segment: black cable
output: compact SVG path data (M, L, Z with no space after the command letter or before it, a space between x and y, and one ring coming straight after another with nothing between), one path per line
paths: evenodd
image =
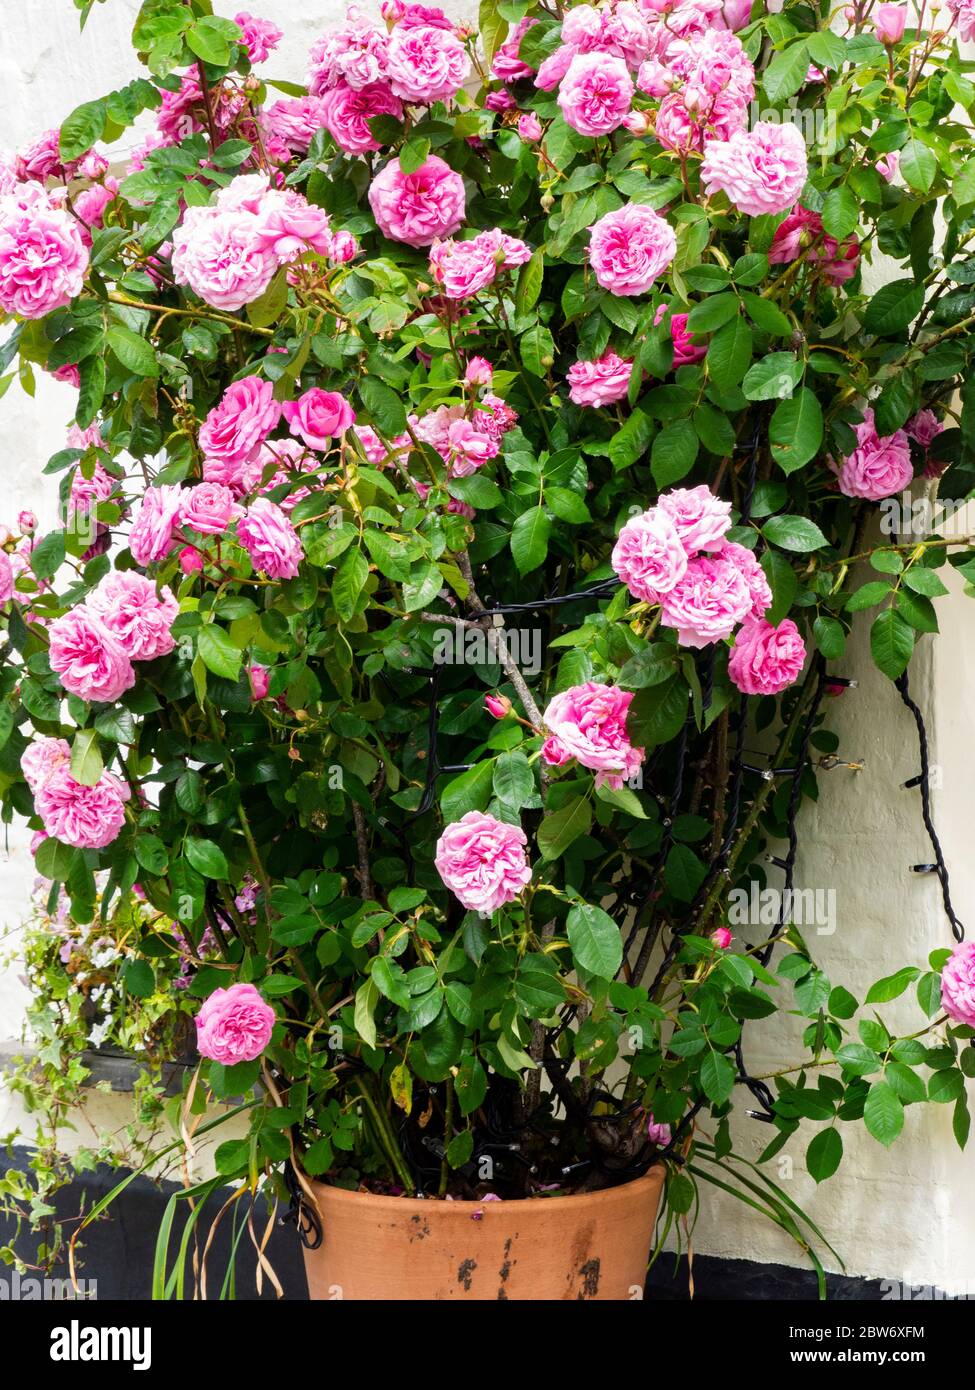
M965 935L965 929L955 912L951 901L948 871L939 838L934 825L931 808L929 776L930 772L929 751L926 727L921 710L910 695L907 671L905 670L894 682L902 700L912 715L917 729L921 767L920 788L923 820L935 857L935 868L941 886L944 909L956 941L961 942Z

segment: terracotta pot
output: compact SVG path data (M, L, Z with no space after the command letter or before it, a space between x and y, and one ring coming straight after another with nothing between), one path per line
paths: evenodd
M311 1300L526 1300L628 1300L642 1297L649 1251L665 1170L659 1163L640 1179L609 1189L580 1195L502 1202L447 1201L379 1196L312 1182L325 1234L318 1250L303 1250Z

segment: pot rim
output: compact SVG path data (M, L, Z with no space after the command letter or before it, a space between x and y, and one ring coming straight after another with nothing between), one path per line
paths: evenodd
M405 1197L344 1188L306 1176L312 1188L327 1200L345 1203L366 1201L383 1209L405 1213L414 1209L429 1214L433 1209L445 1215L468 1216L478 1209L486 1214L493 1209L499 1211L557 1209L564 1212L585 1206L611 1204L623 1200L624 1195L632 1197L637 1189L660 1189L667 1169L665 1161L656 1159L645 1174L623 1183L589 1192L550 1197L539 1195L528 1198L506 1199L495 1201L460 1199L448 1200L435 1197Z

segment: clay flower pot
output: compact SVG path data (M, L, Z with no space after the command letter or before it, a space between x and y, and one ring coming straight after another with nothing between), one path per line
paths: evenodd
M511 1201L448 1201L379 1196L312 1182L325 1238L317 1250L303 1250L311 1300L385 1301L500 1300L628 1300L642 1297L649 1251L665 1172L664 1164L656 1164L645 1176L617 1187L579 1195Z

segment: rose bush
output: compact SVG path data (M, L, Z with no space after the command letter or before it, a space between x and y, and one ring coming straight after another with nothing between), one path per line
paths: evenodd
M872 609L872 656L900 690L915 645L933 631L950 546L936 534L872 540L878 505L922 476L946 475L959 497L975 485L973 84L955 43L962 6L923 27L854 4L835 21L800 2L775 15L728 0L577 5L562 15L534 0L484 3L479 34L430 8L394 0L324 36L310 54L306 89L271 73L275 26L214 15L205 0L145 0L132 37L149 74L84 105L0 173L0 306L15 319L2 354L28 389L38 369L78 387L73 431L46 471L62 479L63 527L6 539L0 585L8 643L2 675L0 779L4 809L42 831L37 869L66 891L79 924L140 891L194 945L209 933L221 958L194 960L203 1083L219 1099L264 1086L249 1140L217 1150L223 1176L298 1171L379 1190L524 1197L555 1185L601 1186L676 1154L667 1198L683 1214L717 1162L736 1174L728 1120L741 1084L774 1128L765 1159L814 1121L805 1161L818 1182L838 1168L848 1121L892 1143L909 1103L949 1101L964 1144L973 1027L970 948L943 952L891 971L880 942L863 941L881 976L864 1001L827 979L788 916L731 934L728 889L764 880L767 847L787 839L786 887L793 887L796 811L837 749L822 708L857 613ZM773 1077L750 1076L742 1029L780 1008L806 1020L801 1057ZM99 149L146 112L152 129L117 179ZM750 1174L770 1215L792 1230L796 1214L760 1165ZM922 1012L906 1038L882 1010L912 986ZM183 948L150 919L141 945L150 964ZM880 253L898 265L892 281L869 293L863 269ZM750 729L767 740L767 777L742 759ZM975 581L975 551L964 537L949 561Z

